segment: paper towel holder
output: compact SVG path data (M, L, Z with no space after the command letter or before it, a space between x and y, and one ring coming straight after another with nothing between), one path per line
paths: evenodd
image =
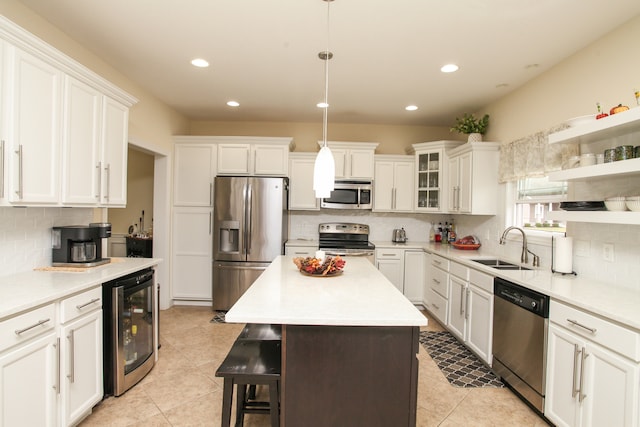
M554 252L555 254L554 245L555 239L553 235L552 235L551 256L551 269L552 273L558 273L562 275L573 275L577 276L577 273L574 271L568 272L570 273L565 272L561 272L557 271L554 269L555 265L554 260ZM566 238L566 234L565 232L565 236Z

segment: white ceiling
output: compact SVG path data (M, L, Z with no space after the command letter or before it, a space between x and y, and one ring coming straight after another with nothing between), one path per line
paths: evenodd
M335 57L330 61L329 122L448 126L463 112L473 111L508 93L640 13L639 0L386 0L336 0L330 3L330 48ZM323 112L314 105L324 97L324 63L316 55L327 47L327 2L318 0L20 0L26 5L169 105L193 120L321 122ZM206 58L212 66L200 70L189 64L194 57ZM458 63L460 70L452 74L442 74L439 67L450 62ZM236 110L225 105L231 98L242 104ZM408 112L403 108L410 103L419 106L418 111Z

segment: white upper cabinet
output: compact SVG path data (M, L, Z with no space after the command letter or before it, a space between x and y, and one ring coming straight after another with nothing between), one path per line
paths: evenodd
M336 179L374 179L374 152L379 143L355 142L348 142L328 141L328 145L333 155L335 163L335 175ZM323 143L319 141L319 146Z
M122 207L126 204L126 178L128 127L128 110L137 100L70 58L4 18L0 17L0 33L5 40L0 40L2 57L0 104L2 115L0 142L2 166L0 192L0 203L17 206L99 206Z
M415 197L414 202L415 210L421 212L447 212L448 208L447 187L447 171L449 166L447 154L447 150L454 148L463 144L461 141L435 141L413 144L409 151L415 155Z
M413 205L415 160L413 156L393 155L375 155L375 162L374 189L374 211L413 212L415 207Z
M128 127L128 107L104 95L94 88L76 79L67 76L65 80L62 175L62 201L63 205L80 206L86 205L95 206L124 207L126 202Z
M288 155L293 146L292 138L246 137L215 137L218 149L217 172L220 175L278 176L288 176Z
M213 207L213 181L216 174L217 148L215 144L201 140L197 142L192 138L188 137L184 138L180 137L175 140L174 157L174 183L173 206Z
M319 199L315 198L315 193L313 189L313 178L316 153L289 153L289 210L319 210Z
M498 181L499 143L485 142L471 142L452 149L447 153L449 158L448 169L448 190L449 212L456 213L487 215L495 215L497 211L497 192Z
M43 60L14 46L8 46L5 55L5 69L7 86L4 92L4 105L8 161L8 201L14 205L41 204L57 204L59 201L62 93L62 83L63 75L61 71Z

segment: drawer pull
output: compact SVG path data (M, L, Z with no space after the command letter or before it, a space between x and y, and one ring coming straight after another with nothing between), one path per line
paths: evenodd
M593 334L594 334L598 331L597 330L596 328L592 328L581 324L575 320L571 319L567 319L567 321L573 325L584 329L588 331Z
M434 278L432 279L433 281L434 282L439 285L441 282L438 280Z
M41 320L34 324L25 328L19 330L15 330L15 334L18 335L20 335L25 332L42 325L50 321L52 319L48 318L47 319Z
M442 264L441 261L435 260L433 260L434 265L435 264L440 265Z
M80 310L96 302L100 301L100 298L95 298L85 303L80 305L76 305L76 309L79 310Z
M434 303L430 304L437 310L440 310L439 306Z

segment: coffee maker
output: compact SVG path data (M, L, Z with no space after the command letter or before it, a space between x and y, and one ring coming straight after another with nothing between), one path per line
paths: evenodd
M68 226L53 227L52 232L52 265L66 267L91 267L104 264L109 263L111 259L102 257L102 239L107 238L111 236L111 223L92 223L87 226L76 225Z

